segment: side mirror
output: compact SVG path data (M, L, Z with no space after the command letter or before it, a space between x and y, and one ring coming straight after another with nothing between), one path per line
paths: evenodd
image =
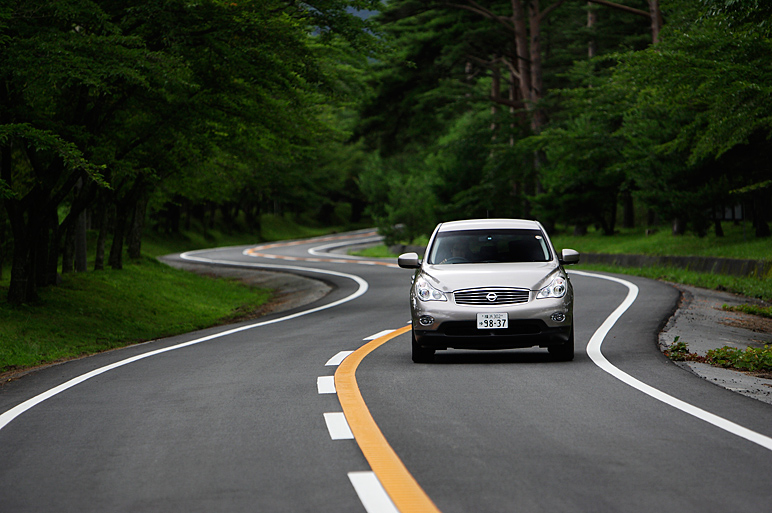
M561 252L561 256L559 259L561 265L575 264L579 262L580 258L580 254L576 251L572 249L563 249Z
M419 257L417 253L412 252L403 254L398 257L398 263L399 267L407 269L415 269L420 267Z

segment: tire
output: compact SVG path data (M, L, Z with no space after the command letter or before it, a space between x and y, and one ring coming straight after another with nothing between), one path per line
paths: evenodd
M558 361L572 361L574 358L574 328L572 326L570 335L568 341L562 344L548 347L549 354L551 355L553 360Z
M421 346L417 344L414 332L411 330L412 339L411 343L412 349L412 361L415 363L432 363L434 360L434 356L435 350L421 347Z

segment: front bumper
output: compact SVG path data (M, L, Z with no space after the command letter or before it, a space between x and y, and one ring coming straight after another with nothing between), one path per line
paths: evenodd
M434 349L502 349L534 347L532 346L546 347L565 344L570 338L572 326L568 325L550 328L542 321L514 321L510 320L508 329L476 329L476 322L462 321L451 321L441 324L438 329L433 331L414 329L416 342L419 346Z
M573 328L573 308L572 293L563 298L533 299L524 304L494 307L484 306L473 307L457 305L451 301L447 302L423 302L412 296L411 301L411 309L413 328L417 345L433 349L500 349L534 347L532 346L546 347L564 344L569 341ZM505 329L477 329L476 313L507 313L509 327ZM432 323L426 324L427 318L431 319Z

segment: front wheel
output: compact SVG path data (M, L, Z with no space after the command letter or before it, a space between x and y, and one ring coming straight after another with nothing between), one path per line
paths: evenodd
M412 359L414 363L432 363L434 360L434 356L435 350L421 347L416 341L415 334L411 329L412 341Z
M559 345L549 346L548 349L549 353L555 361L572 361L574 358L574 328L572 326L569 338L565 343Z

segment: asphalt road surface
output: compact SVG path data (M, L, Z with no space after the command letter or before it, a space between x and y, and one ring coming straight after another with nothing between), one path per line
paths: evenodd
M372 236L357 232L336 240L326 238L262 246L199 251L184 256L210 265L267 266L321 279L333 286L333 292L314 303L252 321L161 340L46 368L0 387L0 512L375 512L379 511L506 512L767 512L772 504L772 407L712 385L666 361L656 346L657 332L676 307L678 292L666 284L637 278L573 272L577 352L574 362L551 362L545 349L485 352L439 351L435 364L413 365L410 356L408 289L412 273L385 263L328 254L332 246Z

